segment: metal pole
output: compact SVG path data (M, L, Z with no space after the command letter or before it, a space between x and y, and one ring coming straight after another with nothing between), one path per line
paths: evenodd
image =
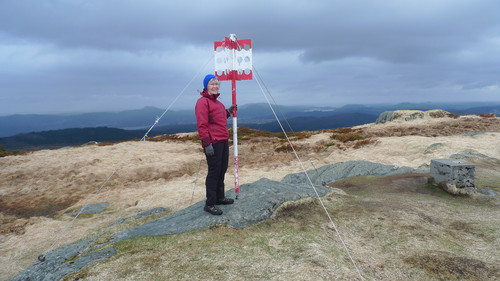
M233 137L234 159L234 181L235 187L236 199L238 199L239 191L239 178L238 174L239 170L238 155L238 147L237 126L237 110L238 109L234 108L232 114L233 118ZM236 106L236 82L233 78L232 81L232 104Z
M238 174L239 170L238 155L238 148L237 125L237 110L238 109L234 108L232 113L233 123L233 140L234 156L233 160L234 164L234 180L236 199L238 199L239 191L239 178ZM236 56L235 52L238 46L237 45L236 38L235 34L230 34L230 39L232 60L233 64L231 72L232 90L232 105L236 105L236 74L237 76L236 69Z

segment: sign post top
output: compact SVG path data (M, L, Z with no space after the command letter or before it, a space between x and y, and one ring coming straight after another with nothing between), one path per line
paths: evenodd
M252 39L245 39L237 40L235 34L231 34L222 41L214 41L215 63L215 74L219 80L252 80Z

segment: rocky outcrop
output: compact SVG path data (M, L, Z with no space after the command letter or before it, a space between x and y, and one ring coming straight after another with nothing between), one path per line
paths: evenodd
M456 118L459 116L443 110L436 109L436 110L423 111L417 110L407 110L387 111L380 114L376 121L376 124L382 124L390 122L406 122L421 119L450 118Z

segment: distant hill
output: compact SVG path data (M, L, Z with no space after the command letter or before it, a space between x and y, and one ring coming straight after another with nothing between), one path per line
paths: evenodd
M162 114L164 110L153 107L147 107L137 110L130 110L118 112L103 112L89 113L70 115L18 115L0 116L0 137L11 136L16 134L52 130L74 128L103 127L110 127L126 129L132 129L148 127L155 122L156 117ZM159 125L173 125L190 123L194 122L193 110L185 110L181 111L169 111L160 121Z
M73 128L85 128L108 127L132 130L148 128L153 124L157 117L163 114L164 110L156 107L145 107L137 110L127 110L119 112L100 112L66 115L45 115L37 114L0 116L0 137L6 137L24 133ZM301 117L309 117L322 118L338 114L345 114L356 113L376 116L385 111L410 109L419 110L442 109L457 114L494 113L498 115L500 111L500 104L482 103L441 104L433 103L402 103L393 105L370 105L352 104L337 108L333 107L293 106L273 106L274 110L280 119L291 119ZM261 124L274 121L274 116L268 104L262 103L239 105L238 120L246 124ZM157 127L190 124L195 124L194 110L169 110L158 123Z
M324 129L329 129L343 127L348 127L370 123L374 122L378 115L363 114L359 113L331 114L331 115L320 117L309 116L290 118L292 119L280 120L285 131L306 131L304 130L312 131ZM273 132L280 132L282 131L277 121L270 122L259 124L242 124L246 127Z
M0 145L8 150L29 150L58 148L68 146L81 145L90 142L116 142L142 138L147 131L146 129L136 130L128 130L116 128L104 127L98 127L94 128L75 128L26 133L8 137L0 138ZM313 117L309 116L292 118L280 121L286 131L297 131L326 129L352 126L374 122L377 116L373 115L353 113L348 113L344 114L338 114L321 117ZM151 137L161 134L171 134L196 131L196 124L185 124L181 125L159 126L154 128L147 136ZM273 132L280 132L281 129L277 121L269 121L271 122L253 123L240 122L238 126L243 126L251 128Z
M132 110L115 113L91 113L75 115L16 115L0 117L0 146L8 150L26 150L48 148L57 148L67 146L84 144L91 141L102 142L114 142L142 138L157 116L162 114L163 110L152 107L147 107L140 110ZM353 126L375 122L377 118L382 112L406 109L418 110L441 109L457 114L464 115L486 113L500 114L500 105L468 104L414 104L407 103L396 105L347 105L339 108L327 107L293 106L283 106L273 107L285 130L290 131L318 130ZM281 129L268 104L250 104L239 106L238 125L272 132L280 132ZM168 112L149 134L149 138L159 134L171 134L196 131L194 114L192 110Z
M0 145L8 150L28 150L45 149L58 148L68 146L81 145L90 142L113 142L129 140L140 138L144 135L144 132L136 130L128 130L104 127L99 127L95 128L78 128L55 130L46 131L23 134L19 134L15 136L0 138Z
M164 110L156 107L146 107L141 109L116 112L102 112L66 115L18 115L0 116L0 137L6 137L18 134L72 128L108 127L125 129L129 130L149 128L155 121L157 117L163 114ZM500 114L500 104L479 103L440 104L436 103L403 103L392 105L372 105L352 104L337 108L333 107L293 106L272 106L280 119L291 119L303 117L323 118L335 115L356 113L377 116L384 111L401 110L419 110L442 109L460 115L468 114L491 113ZM268 104L258 103L256 104L248 104L239 106L238 118L241 123L250 124L262 124L276 121ZM167 126L181 126L195 123L194 111L190 110L171 110L164 115L157 125L158 127Z
M8 150L30 150L60 148L60 147L80 145L91 142L116 142L142 138L147 131L146 129L140 130L128 130L116 128L102 127L95 128L76 128L27 133L8 137L0 138L0 146ZM351 113L349 114L342 114L323 117L297 117L281 121L285 131L291 131L316 130L351 126L374 122L377 116L362 114ZM196 124L185 124L183 125L176 125L155 127L147 136L151 137L161 134L172 134L184 132L192 132L196 131ZM239 123L239 126L243 126L251 128L273 132L280 132L281 129L277 121L261 123Z

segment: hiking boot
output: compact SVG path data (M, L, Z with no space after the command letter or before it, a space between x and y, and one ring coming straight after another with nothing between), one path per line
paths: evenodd
M230 198L221 198L223 199L218 199L216 205L229 205L234 203L234 200Z
M222 215L223 212L219 208L214 205L208 206L209 205L205 205L204 210L204 211L208 212L213 215Z

